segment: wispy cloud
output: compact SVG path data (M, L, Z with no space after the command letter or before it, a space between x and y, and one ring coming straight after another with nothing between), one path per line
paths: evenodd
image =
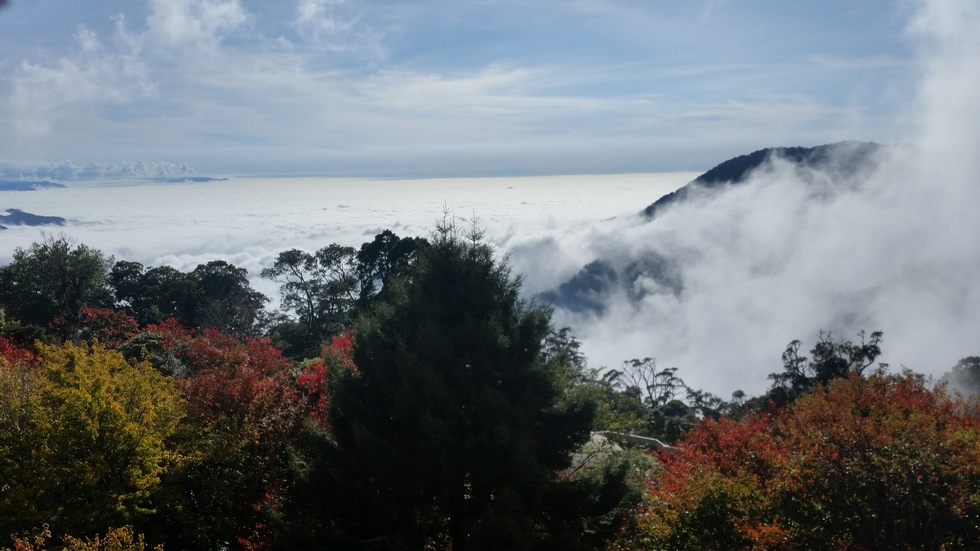
M539 172L566 172L581 165L591 172L697 168L724 154L782 141L825 140L859 128L862 138L887 139L894 132L891 111L870 104L881 84L862 80L867 91L851 99L842 93L861 71L840 69L851 62L879 72L872 64L890 54L839 54L834 48L793 56L748 36L743 24L763 17L756 6L741 12L731 3L716 4L719 17L701 18L702 6L675 1L653 5L614 0L552 1L539 4L430 1L374 4L343 0L298 0L286 3L260 3L253 0L147 0L143 5L116 5L125 15L106 13L101 26L89 12L69 49L54 41L33 51L19 50L25 58L0 63L0 83L9 89L0 122L14 139L0 145L0 157L74 160L152 158L181 160L210 171L254 170L291 172L298 163L306 170L420 171L422 159L444 159L432 171L458 170L472 162L455 152L480 152L506 170L522 167ZM831 76L847 81L811 92L802 84Z
M224 38L246 25L251 18L239 0L149 0L150 13L146 20L146 37L162 46L186 55L206 55L215 52Z
M67 55L50 64L22 62L13 76L13 89L9 101L10 119L14 135L32 142L49 134L56 120L77 111L98 110L101 106L125 104L141 98L151 97L156 92L147 66L138 56L138 52L126 41L121 40L109 45L104 44L94 31L81 26L76 35L76 47Z

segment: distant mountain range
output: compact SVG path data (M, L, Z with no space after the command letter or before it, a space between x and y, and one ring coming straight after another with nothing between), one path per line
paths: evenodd
M649 223L656 223L656 218L674 206L692 199L695 195L702 198L722 193L728 188L747 182L755 171L765 167L777 158L793 164L799 169L807 169L827 175L835 181L846 181L858 179L876 166L876 154L883 146L875 143L847 141L813 147L777 147L764 149L723 162L676 191L662 197L638 213ZM603 258L596 259L585 266L571 278L554 289L542 293L537 297L541 301L575 313L589 312L601 315L604 311L607 292L618 287L624 291L630 300L639 301L645 296L644 285L633 285L641 278L653 279L660 288L677 295L683 291L684 283L680 268L671 258L651 252L642 257L634 258L625 263Z
M67 222L65 218L54 216L43 216L25 212L19 209L12 208L6 210L7 215L0 215L0 229L7 229L6 225L15 225L38 226L53 225L60 226Z
M220 178L197 176L183 176L185 177L165 178L156 178L152 180L154 181L170 183L183 183L188 182L197 183L201 183L219 181L228 181L228 178Z
M61 217L36 215L14 208L6 209L6 215L0 215L0 231L12 225L37 226L63 226L67 220ZM54 188L67 188L64 184L43 180L0 180L0 191L30 191ZM149 181L161 183L182 183L186 182L201 183L220 181L227 181L229 178L217 178L202 176L184 176L169 178L154 178Z
M45 180L41 181L33 180L0 180L0 191L30 191L49 188L65 188L65 185Z

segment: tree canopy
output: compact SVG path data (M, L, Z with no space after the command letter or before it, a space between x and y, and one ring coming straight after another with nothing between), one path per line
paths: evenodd
M980 543L980 528L976 521L980 512L980 420L974 407L949 398L942 390L929 389L921 378L877 372L866 379L854 371L806 394L787 409L770 414L750 415L738 422L730 419L706 422L679 445L680 449L664 472L652 478L646 516L642 523L652 546L679 550L724 549L975 549Z
M333 543L369 548L531 549L548 542L573 548L587 544L590 527L582 511L599 501L586 484L560 479L560 473L570 465L571 454L589 438L594 410L592 403L562 401L567 389L556 364L543 361L542 347L549 330L550 311L519 299L520 283L476 231L463 236L453 224L441 224L417 262L355 325L354 370L347 371L337 380L330 408L332 437L308 475L311 491L325 498L322 507L333 520Z
M16 248L13 257L13 261L0 269L0 302L9 316L24 324L48 327L55 319L60 318L61 339L79 342L83 305L98 306L113 306L113 296L108 277L113 258L105 256L99 251L77 243L65 236L46 236L43 241L34 243L28 249Z

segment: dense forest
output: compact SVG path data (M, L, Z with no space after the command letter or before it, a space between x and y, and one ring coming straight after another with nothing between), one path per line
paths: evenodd
M218 259L188 271L115 259L62 235L19 249L0 273L0 531L10 549L387 549L547 549L670 550L979 549L980 541L980 357L966 357L938 382L876 363L885 339L879 331L847 338L820 333L807 354L802 341L789 342L767 393L754 397L737 390L728 400L685 385L673 367L662 368L650 357L592 369L570 331L553 325L549 306L521 299L521 281L478 230L443 221L428 238L401 238L387 230L358 249L332 244L317 251L286 250L260 275L281 285L278 310L266 310L269 299L251 287L245 270Z

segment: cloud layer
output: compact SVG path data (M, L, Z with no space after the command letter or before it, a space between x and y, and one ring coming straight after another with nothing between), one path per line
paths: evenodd
M975 30L980 23L980 13L972 3L933 2L920 5L909 30L920 48L923 80L914 110L907 115L913 130L906 140L883 150L876 171L851 181L805 170L777 159L745 183L718 194L678 204L650 222L638 217L590 227L573 247L554 246L549 254L558 258L603 259L619 271L636 262L667 258L684 287L679 293L653 278L637 278L632 289L616 288L600 298L604 314L559 312L561 320L577 329L592 359L657 356L662 367L679 366L678 374L692 385L726 395L737 387L757 394L767 386L766 374L781 370L779 356L788 342L796 338L811 346L819 330L831 331L840 338L854 339L858 331L884 330L884 361L939 375L965 356L978 354L980 284L975 276L980 265L980 219L973 212L980 203L980 127L979 72L980 40ZM540 238L536 246L548 249Z

